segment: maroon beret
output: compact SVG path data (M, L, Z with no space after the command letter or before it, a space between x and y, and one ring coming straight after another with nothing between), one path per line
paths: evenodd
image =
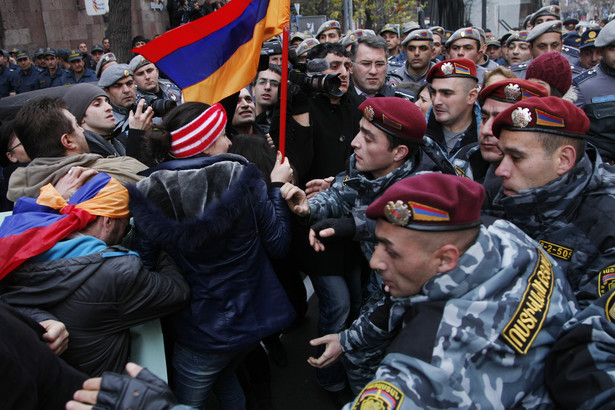
M498 138L502 128L514 131L526 131L543 132L576 138L585 138L589 128L589 120L584 111L568 101L557 97L545 97L543 98L530 98L517 103L503 111L495 118L492 128L494 135Z
M465 58L457 58L459 59L446 60L434 65L429 71L426 77L426 82L431 83L434 78L449 78L453 77L472 78L478 82L476 64L472 61Z
M414 142L415 144L422 145L424 136L426 131L426 123L425 118L420 109L413 103L402 98L394 97L373 97L365 100L359 107L364 117L371 123L384 132L407 141Z
M522 79L513 78L511 79L507 79L496 82L481 90L479 97L481 102L483 102L488 98L513 104L519 101L534 97L544 97L548 96L548 91L542 86L534 82Z
M383 195L372 203L366 210L366 216L373 219L384 218L392 224L416 230L429 231L449 231L460 230L478 226L480 222L481 207L485 197L485 191L482 185L467 178L439 173L426 173L420 175L409 177L397 182L387 189Z

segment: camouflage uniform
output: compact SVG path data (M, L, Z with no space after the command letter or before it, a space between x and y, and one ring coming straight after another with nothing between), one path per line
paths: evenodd
M183 101L183 96L180 88L174 83L168 80L162 79L158 80L160 91L158 95L150 92L146 92L141 90L142 89L137 88L137 100L145 95L158 97L175 102L180 105ZM160 94L163 97L159 97Z
M431 68L436 64L430 61L428 66L423 74L415 75L409 72L407 67L405 63L401 66L395 69L393 73L400 77L404 81L409 81L421 85L426 83L426 78L427 74Z
M552 407L544 383L544 362L564 323L573 317L577 309L569 286L561 270L539 246L511 223L500 219L488 228L483 226L475 243L460 257L457 268L429 279L420 293L406 298L391 298L390 306L381 303L380 310L358 319L340 338L344 351L369 343L379 343L389 335L395 335L373 379L356 398L354 404L347 404L345 409L372 408L403 409L426 408L529 408Z
M348 170L337 175L330 188L309 199L310 212L310 224L314 223L324 219L331 218L353 217L356 228L354 239L361 242L361 248L367 260L371 259L375 246L374 232L376 221L368 219L365 215L365 209L389 187L394 183L404 178L426 172L442 172L454 174L452 167L445 160L438 151L421 148L415 156L388 174L377 179L373 179L355 168L355 153L350 158Z
M545 367L545 378L546 386L555 404L564 409L599 409L612 408L615 401L615 372L612 365L615 354L615 312L613 308L615 300L615 289L597 300L564 325L564 332L553 347Z
M581 306L585 306L609 291L615 284L615 242L615 222L612 215L615 204L615 167L604 163L594 148L589 146L584 156L571 171L541 187L523 190L520 194L506 197L501 190L494 199L494 205L504 209L506 219L516 224L528 235L541 243L563 268Z

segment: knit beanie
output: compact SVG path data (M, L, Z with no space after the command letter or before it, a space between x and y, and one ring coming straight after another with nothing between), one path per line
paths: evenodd
M100 96L107 97L107 94L98 86L92 83L82 83L72 86L62 98L66 102L67 108L76 118L78 124L80 124L90 103L96 98Z
M572 83L572 73L570 64L566 58L561 53L555 52L549 52L541 55L532 60L526 72L526 79L534 78L542 80L558 90L563 95L568 91Z
M227 122L226 112L220 103L216 103L207 109L201 114L189 123L176 130L171 132L172 141L171 144L171 154L176 158L185 158L194 156L206 150L214 143L224 130Z

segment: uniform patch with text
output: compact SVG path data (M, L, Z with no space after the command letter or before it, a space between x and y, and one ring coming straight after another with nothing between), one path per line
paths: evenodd
M545 241L540 239L539 242L548 253L552 256L568 261L571 259L574 250L554 243Z
M611 265L599 271L598 278L599 281L598 286L599 297L609 292L615 285L615 265Z
M553 267L552 264L542 250L538 249L539 257L534 271L528 280L528 284L520 304L515 314L503 330L502 335L507 344L516 351L522 354L526 354L537 335L541 329L548 312L551 297L554 285Z
M399 409L405 396L399 388L387 382L377 381L369 384L362 390L357 400L353 405L352 410L373 410L371 409L392 410Z

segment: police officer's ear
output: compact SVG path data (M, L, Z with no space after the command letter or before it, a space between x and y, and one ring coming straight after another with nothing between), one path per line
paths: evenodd
M396 162L405 160L408 154L409 150L408 146L404 145L398 145L397 147L393 148L394 157L393 158Z
M557 149L556 154L556 172L559 176L563 175L567 173L575 166L578 153L577 154L576 148L570 145L563 145ZM583 153L579 154L582 155Z
M437 267L437 272L440 273L447 272L457 267L458 262L461 251L453 244L448 243L442 246L433 254L436 259Z

